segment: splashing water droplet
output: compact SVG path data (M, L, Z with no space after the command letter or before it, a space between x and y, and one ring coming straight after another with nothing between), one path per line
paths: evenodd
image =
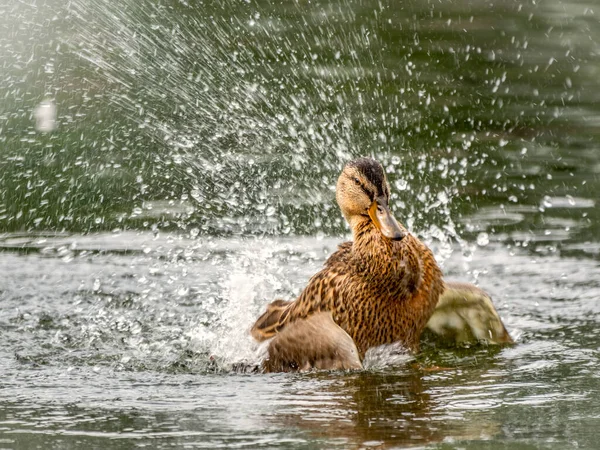
M477 245L481 246L485 246L489 244L489 236L487 233L483 232L481 233L479 233L477 237Z
M407 189L408 187L408 182L404 179L400 179L395 182L395 186L399 191L403 191Z
M176 292L178 296L184 296L188 294L189 290L189 288L185 287L180 287Z
M437 197L441 204L446 205L449 203L449 199L447 194L443 191L439 192L438 191Z
M550 197L548 196L544 196L542 204L543 207L547 208L551 208L553 205Z
M57 125L56 117L57 115L57 111L55 103L51 100L43 100L35 109L33 114L36 121L35 127L37 131L42 132L50 132L55 130Z

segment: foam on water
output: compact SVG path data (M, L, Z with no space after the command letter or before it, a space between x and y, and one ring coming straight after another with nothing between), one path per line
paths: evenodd
M366 353L363 362L364 369L369 370L379 370L383 369L403 366L414 359L414 355L400 344L396 343L369 348Z

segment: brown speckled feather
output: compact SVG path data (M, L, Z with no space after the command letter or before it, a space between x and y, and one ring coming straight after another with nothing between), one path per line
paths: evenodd
M365 220L355 229L355 241L343 243L335 253L327 260L323 269L311 278L307 286L294 302L275 301L268 306L267 310L257 321L252 329L252 335L258 340L264 340L274 336L288 325L320 311L331 311L335 323L351 336L357 347L362 360L368 348L399 341L410 350L418 351L419 337L434 309L443 288L441 272L430 250L414 236L407 234L400 242L384 238L371 222Z

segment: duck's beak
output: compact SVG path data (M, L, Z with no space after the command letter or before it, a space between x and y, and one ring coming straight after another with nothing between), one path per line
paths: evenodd
M406 233L401 228L389 209L387 202L384 197L378 197L373 202L368 212L370 217L374 224L385 237L394 240L400 240L405 237Z

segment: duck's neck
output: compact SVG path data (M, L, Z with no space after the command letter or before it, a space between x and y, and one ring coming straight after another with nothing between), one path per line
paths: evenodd
M391 270L390 264L397 258L397 250L394 249L394 241L384 237L369 218L358 217L351 225L353 232L353 253L365 268L370 271L379 271L384 269Z
M352 225L354 238L352 248L352 258L356 266L377 292L385 292L393 299L401 298L402 294L413 292L419 285L422 275L422 265L420 257L415 251L415 239L404 230L408 234L400 241L394 241L385 237L381 233L369 219L356 221Z

